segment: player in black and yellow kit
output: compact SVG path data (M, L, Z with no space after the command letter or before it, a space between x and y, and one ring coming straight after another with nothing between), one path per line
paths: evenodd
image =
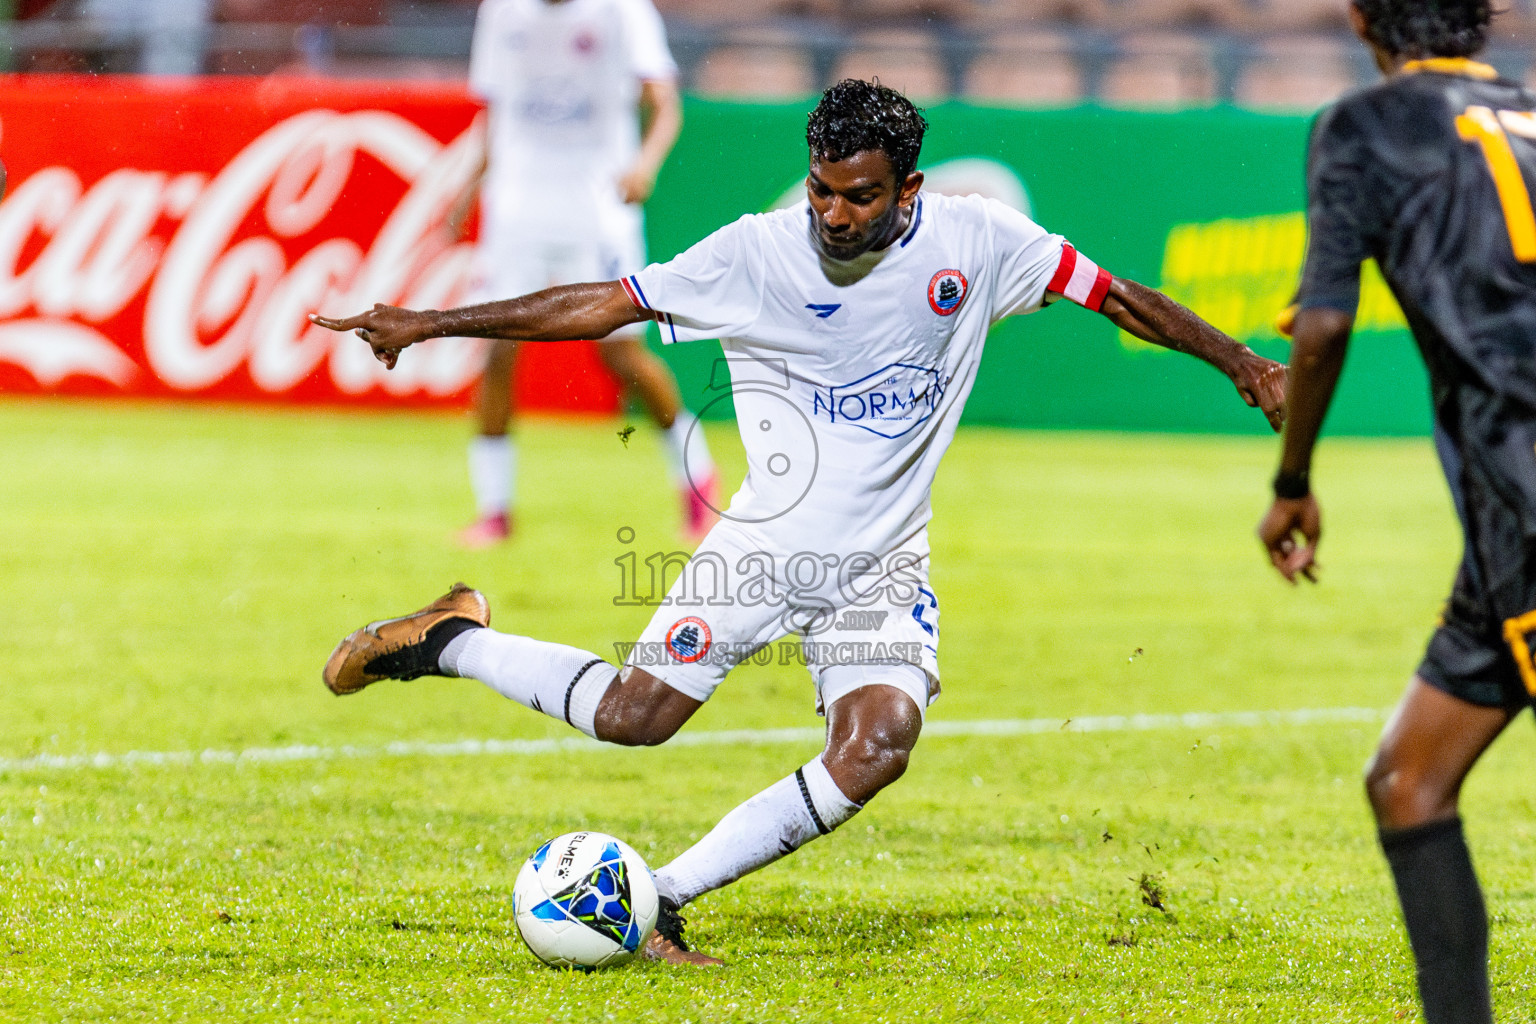
M1536 219L1530 191L1536 182L1536 96L1471 59L1485 43L1491 14L1488 0L1353 0L1351 18L1387 80L1347 96L1321 114L1312 133L1308 162L1309 242L1295 319L1290 375L1290 409L1273 505L1258 530L1275 566L1289 581L1312 576L1321 520L1308 478L1312 450L1342 365L1358 300L1361 263L1374 257L1401 305L1430 374L1436 427L1466 536L1466 554L1442 622L1379 744L1365 780L1417 963L1420 992L1429 1024L1492 1021L1487 967L1488 925L1481 892L1462 833L1458 802L1461 783L1481 754L1536 693L1536 435Z

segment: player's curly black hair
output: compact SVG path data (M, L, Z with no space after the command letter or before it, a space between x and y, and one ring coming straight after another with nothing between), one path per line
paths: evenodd
M806 139L813 155L835 162L864 150L879 150L888 157L899 183L916 169L924 133L929 125L920 112L903 94L874 82L846 79L828 88L808 118Z
M1490 0L1352 0L1367 21L1367 34L1371 41L1394 55L1413 58L1470 56L1481 50L1485 44L1493 11Z

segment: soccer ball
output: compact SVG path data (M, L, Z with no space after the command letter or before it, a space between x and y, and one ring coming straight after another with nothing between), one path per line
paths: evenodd
M513 886L514 921L524 942L540 960L552 968L589 970L621 964L633 958L652 932L659 912L657 891L646 863L632 848L616 838L599 832L585 831L562 835L542 845L523 865Z

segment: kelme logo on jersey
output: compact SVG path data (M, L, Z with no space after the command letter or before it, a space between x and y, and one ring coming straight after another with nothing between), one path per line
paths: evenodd
M679 620L670 627L664 640L668 651L678 662L689 663L697 662L705 656L711 646L712 636L710 628L705 621L697 617L689 616Z
M933 311L941 316L948 316L954 313L962 304L968 289L968 281L960 271L955 269L945 269L937 272L931 280L928 289L928 301Z
M813 400L813 416L834 423L846 423L888 438L900 437L932 416L950 380L937 369L902 363L894 363L851 383L816 390Z

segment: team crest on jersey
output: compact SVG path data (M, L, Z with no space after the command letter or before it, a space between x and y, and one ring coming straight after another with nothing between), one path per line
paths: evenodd
M665 640L667 649L675 660L685 663L694 663L703 658L710 648L712 640L711 630L705 620L690 615L679 620L672 625L667 632Z
M956 312L962 303L968 290L968 280L959 270L950 268L938 271L931 280L928 289L928 299L931 309L940 316L948 316Z

